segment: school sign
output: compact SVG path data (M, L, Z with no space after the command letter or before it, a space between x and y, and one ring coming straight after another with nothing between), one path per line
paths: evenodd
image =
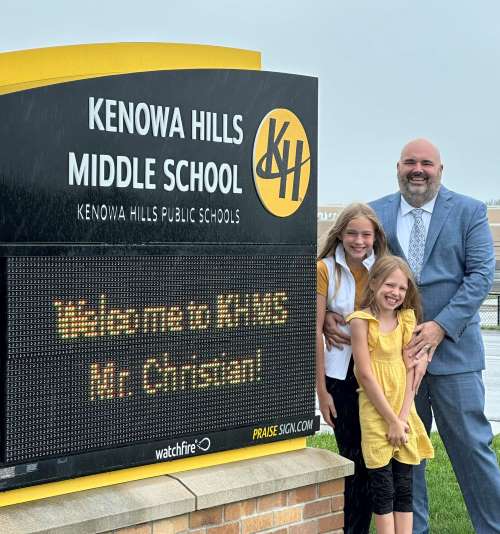
M0 489L4 490L76 476L194 456L309 435L318 427L314 412L314 348L316 212L317 80L307 77L250 70L186 69L137 72L75 80L7 92L0 97L1 323L3 345L0 378L3 400L0 410Z

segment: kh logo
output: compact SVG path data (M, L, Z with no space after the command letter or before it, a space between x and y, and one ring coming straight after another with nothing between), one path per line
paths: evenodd
M310 176L311 163L309 143L303 125L295 114L288 109L281 108L273 110L266 115L259 126L254 143L253 162L253 171L255 184L260 200L269 212L280 217L286 217L294 213L301 205L307 192Z

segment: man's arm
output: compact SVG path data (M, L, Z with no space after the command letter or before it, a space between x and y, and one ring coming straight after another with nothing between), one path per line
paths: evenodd
M412 356L421 355L428 351L430 361L434 352L446 334L455 342L459 340L467 324L477 311L490 290L494 276L495 258L492 238L487 218L486 206L481 202L477 207L472 217L464 239L465 243L465 268L463 280L454 296L432 321L428 321L418 326L408 347Z
M486 207L482 202L476 209L471 219L465 238L465 271L462 283L452 299L434 319L445 331L450 338L457 342L462 334L468 322L477 311L488 294L494 279L495 258L493 242L488 222Z

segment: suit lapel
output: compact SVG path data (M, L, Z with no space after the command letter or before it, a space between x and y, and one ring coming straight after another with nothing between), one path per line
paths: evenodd
M441 185L434 207L426 240L424 253L423 268L427 262L444 223L449 215L452 204L451 200L452 196L449 190L442 186Z

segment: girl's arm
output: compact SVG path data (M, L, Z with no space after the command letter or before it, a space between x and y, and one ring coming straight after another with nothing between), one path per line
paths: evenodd
M414 382L415 372L415 368L411 368L406 370L406 380L405 393L403 401L402 407L399 413L399 418L406 423L408 418L411 407L414 400L415 395Z
M333 418L337 418L337 415L333 399L326 389L325 374L325 363L323 333L323 328L326 312L326 297L317 293L316 333L316 387L320 410L326 423L334 427Z
M399 415L400 419L406 422L408 418L409 414L414 398L424 374L427 366L424 362L423 369L423 374L419 368L419 375L416 381L416 375L417 371L415 366L407 367L405 393L402 406ZM407 348L403 348L403 360L406 364L409 359L409 352ZM422 362L416 361L420 368Z
M406 433L408 429L408 425L398 417L390 405L374 375L371 367L369 350L368 345L368 321L363 319L355 318L350 322L351 328L351 335L353 354L357 370L358 378L365 391L368 398L389 426L387 437L392 446L398 446L407 442L407 438Z

